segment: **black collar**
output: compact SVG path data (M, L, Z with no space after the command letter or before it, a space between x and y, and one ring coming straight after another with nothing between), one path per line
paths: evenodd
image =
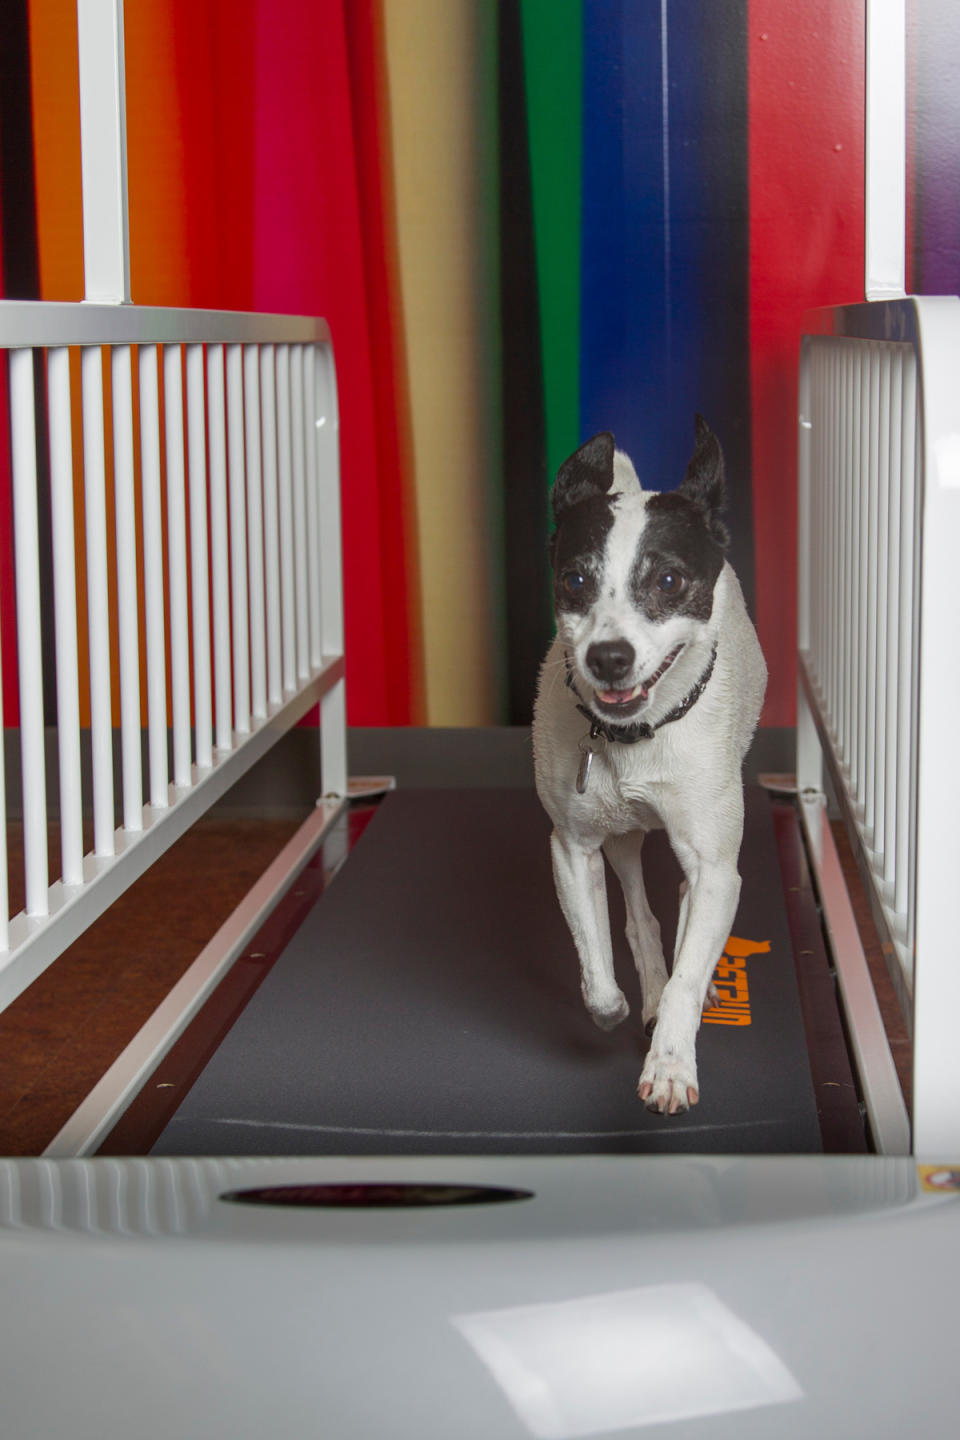
M591 722L590 737L595 739L601 737L609 742L632 744L642 740L652 739L656 731L663 726L680 719L693 707L705 691L714 669L717 652L714 646L709 662L698 681L676 706L653 725L643 721L625 725L609 724L599 719L581 700L575 684L572 663L569 653L565 651L566 683L577 697L577 709Z

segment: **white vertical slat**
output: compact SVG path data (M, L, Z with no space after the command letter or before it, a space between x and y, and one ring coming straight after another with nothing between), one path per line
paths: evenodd
M843 515L843 468L845 461L843 443L844 436L842 406L843 364L842 348L837 345L832 347L832 389L833 401L832 424L832 460L830 478L831 507L832 511L831 534L833 538L829 582L830 608L830 659L829 714L832 731L839 745L841 726L840 692L842 673L842 658L841 653L843 545L844 538Z
M825 501L822 485L817 481L823 470L823 457L825 452L826 430L822 356L819 349L814 349L811 358L814 382L813 418L811 470L809 477L811 516L811 536L820 536L823 528L822 514ZM816 660L816 675L822 693L824 685L823 593L825 584L824 570L827 563L826 545L812 541L807 550L807 564L813 564L814 571L809 587L814 616L812 629Z
M145 609L148 717L148 745L150 776L150 804L156 808L166 808L169 803L168 784L166 653L162 504L160 461L159 386L157 346L142 344L139 348L141 458L144 558L144 605Z
M182 350L178 343L163 348L168 555L171 692L173 731L173 781L178 788L190 785L190 678L184 436Z
M215 735L217 749L228 750L232 747L232 703L230 637L230 588L228 542L224 350L223 345L210 345L207 350L208 383L207 388L210 470L210 538L211 542L215 715Z
M811 550L816 568L816 578L811 587L817 614L816 631L817 674L821 695L827 694L826 668L827 647L826 628L826 579L829 566L829 530L824 521L829 501L825 480L829 438L829 417L827 405L826 358L822 344L817 344L813 350L813 358L817 380L814 438L816 447L810 481L813 494L814 516L813 541Z
M848 557L849 533L848 509L849 473L852 462L849 409L849 368L845 349L841 343L839 356L841 386L839 412L840 449L838 550L837 557L837 596L838 610L837 633L836 681L837 726L838 747L842 763L846 764L849 752L847 726L846 687L849 659L847 644L849 566Z
M322 664L320 577L320 544L318 488L318 425L322 425L325 418L317 413L317 387L315 346L306 346L304 356L304 424L307 536L308 618L309 654L311 668L318 669Z
M869 565L868 547L869 529L869 499L872 488L872 451L869 401L871 356L861 347L859 351L859 380L857 390L857 408L859 423L859 446L855 511L856 588L855 597L856 645L856 668L854 674L855 708L854 752L856 757L854 795L861 817L865 798L865 779L867 763L867 694L866 690L867 664Z
M263 506L267 665L267 691L270 705L279 705L282 699L282 651L277 458L276 389L276 358L274 345L265 345L260 348L263 482Z
M309 677L309 644L307 562L307 538L305 489L303 347L297 344L292 348L290 376L293 477L293 497L295 576L297 676L301 681Z
M47 357L51 471L50 475L57 683L57 724L58 738L62 880L70 886L82 882L83 853L76 583L75 565L74 488L69 353L66 346L49 349Z
M860 549L860 500L863 476L862 458L863 424L861 400L862 374L862 352L860 346L854 346L850 355L850 407L851 461L848 479L847 514L848 524L847 557L847 615L846 626L848 653L845 670L847 705L847 759L851 789L855 795L859 780L858 721L859 697L859 643Z
M814 588L818 610L818 634L819 680L822 693L826 696L828 692L828 633L827 578L829 572L832 537L831 528L824 522L832 500L825 483L830 442L830 414L828 405L827 356L821 343L816 352L819 381L818 414L820 418L818 429L818 450L815 473L812 479L817 508L817 537L823 537L815 547L817 555L817 583Z
M848 657L845 669L847 704L847 757L851 787L855 795L858 780L859 757L857 743L859 688L859 619L860 561L860 496L862 488L862 409L861 405L862 355L860 346L851 347L850 362L850 406L851 462L848 480L847 512L848 522L847 555L847 622Z
M800 406L801 422L800 444L803 461L800 472L803 477L800 544L798 550L799 562L803 575L805 620L800 639L808 653L815 679L820 683L819 621L817 586L817 567L821 559L819 548L812 545L811 536L816 533L818 493L812 481L818 461L822 428L822 419L819 401L819 369L815 347L808 338L804 347L804 362L801 370L804 403Z
M291 417L290 345L284 344L277 348L278 513L279 517L281 604L283 648L283 687L285 692L292 692L296 687L297 668L295 582Z
M209 568L207 507L207 472L204 371L204 353L202 344L190 344L186 349L191 569L191 593L196 763L200 770L212 767L212 703L210 637Z
M848 348L848 400L847 404L849 460L846 481L845 610L844 628L845 652L844 674L845 714L845 760L849 786L856 788L856 710L858 685L857 664L857 617L856 613L858 582L858 523L860 478L859 349Z
M828 638L828 683L826 687L826 711L833 736L839 737L838 710L836 706L839 671L839 605L842 593L839 587L841 540L841 421L839 417L839 370L841 359L836 346L830 346L828 355L829 371L829 470L827 478L829 503L828 539L830 559L826 588L826 634Z
M99 346L83 347L81 363L89 652L91 715L92 772L95 855L106 856L114 855L114 803L107 549L106 532L105 464L102 359Z
M903 442L904 364L901 357L893 368L891 380L890 429L890 460L891 470L888 517L886 638L887 642L887 682L885 696L886 713L884 859L883 879L889 888L892 903L897 851L897 786L899 741L898 718L898 677L901 660L899 610L901 588L900 521L903 481Z
M250 634L251 705L253 718L264 719L267 713L266 637L264 561L264 524L261 464L260 403L260 375L258 346L249 344L243 350L245 440L246 446L247 522Z
M339 415L335 373L329 348L323 347L316 355L314 413L317 421L319 534L322 626L321 644L324 655L336 656L344 653L344 623L342 581L340 473L339 458ZM346 746L346 682L342 678L321 700L321 750L323 790L325 794L346 795L348 787L348 766Z
M903 386L900 533L899 653L897 710L898 720L896 856L894 907L898 914L907 914L911 880L911 825L914 724L914 699L916 692L916 657L914 639L915 607L915 580L914 549L916 541L916 369L913 354L905 356Z
M811 587L816 608L816 645L818 682L822 696L826 693L826 657L825 608L826 577L829 566L829 543L828 528L823 521L830 500L825 487L825 457L828 452L829 419L826 400L826 360L822 345L817 345L812 352L817 380L814 438L816 447L810 480L813 494L814 515L813 530L814 540L811 547L816 567L816 578Z
M117 610L121 728L121 766L124 828L131 832L142 829L143 788L142 784L137 542L136 538L133 403L131 368L132 354L130 346L116 346L111 349L112 405L114 472L114 512L117 554Z
M875 676L874 687L876 695L874 745L873 827L872 842L878 858L878 874L882 875L885 865L887 714L886 704L889 644L887 621L888 581L889 512L891 485L891 376L892 356L885 346L880 359L878 393L878 478L876 504L876 532L874 547L877 585L875 603Z
M85 291L86 301L123 302L130 301L123 11L123 0L77 0L77 16Z
M48 874L44 724L37 503L37 465L35 428L34 351L24 348L10 353L10 404L17 623L24 851L27 914L40 917L48 913Z
M861 803L863 807L863 819L869 845L873 845L877 718L877 659L876 648L878 580L877 570L878 498L881 465L880 440L880 357L876 346L871 346L867 394L868 424L870 455L865 495L864 537L866 568L863 685L863 725L861 742L865 756L861 779Z
M250 680L244 439L242 356L240 344L227 346L227 410L232 630L233 652L234 727L241 736L250 732Z
M811 598L810 573L812 550L810 542L811 526L811 500L809 478L813 445L813 422L811 416L813 401L813 378L811 372L811 348L809 340L805 340L802 346L799 370L798 438L798 594L797 599L798 621L798 644L801 651L809 652L811 648Z

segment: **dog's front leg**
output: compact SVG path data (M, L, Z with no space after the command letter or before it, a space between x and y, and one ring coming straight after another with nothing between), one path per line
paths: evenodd
M740 892L740 877L734 863L685 855L679 845L676 849L688 879L682 935L671 976L661 998L658 1019L637 1089L649 1109L674 1115L699 1101L695 1048L700 1019L711 976L733 924Z
M629 1007L615 980L607 903L603 855L598 847L588 848L555 832L550 836L554 878L560 904L570 930L580 961L582 991L585 1004L596 1024L603 1029L611 1029L627 1017Z
M616 873L624 893L627 917L626 935L638 972L643 1000L642 1021L648 1034L653 1030L662 993L668 978L662 949L660 927L648 904L643 878L641 854L645 836L643 831L637 830L621 835L612 835L604 842L604 850Z

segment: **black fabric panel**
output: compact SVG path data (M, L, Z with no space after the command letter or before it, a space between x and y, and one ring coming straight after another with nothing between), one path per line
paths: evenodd
M520 13L517 0L501 0L498 15L498 69L502 454L508 707L508 724L530 724L538 670L553 633L547 541L549 532L546 445L539 314Z
M702 1102L684 1117L649 1115L635 1093L647 1041L640 1023L638 985L622 932L624 912L615 880L609 884L618 974L635 1013L613 1033L599 1032L582 1006L576 957L554 893L548 847L549 825L532 790L397 791L387 797L359 844L252 1000L154 1147L155 1154L292 1154L654 1152L814 1152L820 1140L768 802L763 791L749 789L741 906L734 933L772 946L746 962L753 1024L743 1027L702 1025L698 1049ZM676 922L679 869L661 833L647 840L646 886L670 947Z
M729 559L736 571L750 612L754 613L754 563L749 332L749 228L747 0L725 0L704 6L699 0L674 0L670 7L671 25L678 39L695 51L703 83L690 91L690 113L685 116L680 105L674 146L701 146L699 170L707 193L690 205L699 253L697 268L701 289L701 377L703 413L721 427L727 474L727 521L732 537ZM674 158L678 174L684 165L680 152Z
M39 299L39 268L38 261L27 0L4 0L0 30L0 205L2 209L2 244L3 294L5 298Z

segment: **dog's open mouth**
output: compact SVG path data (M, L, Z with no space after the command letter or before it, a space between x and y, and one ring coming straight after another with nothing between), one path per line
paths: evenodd
M604 712L624 716L640 709L647 701L654 686L675 661L684 647L681 644L668 653L655 672L630 689L595 689L594 696L598 708Z

